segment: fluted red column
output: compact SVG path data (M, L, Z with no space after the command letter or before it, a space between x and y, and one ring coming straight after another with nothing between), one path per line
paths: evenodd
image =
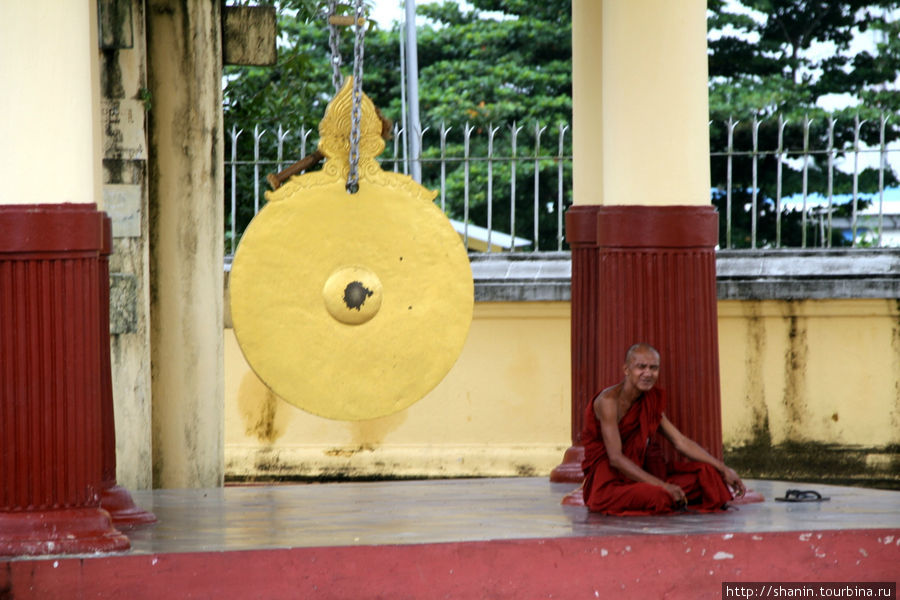
M632 343L647 342L661 352L661 372L658 385L669 392L668 416L680 430L720 459L722 454L715 264L718 220L712 206L575 206L566 215L572 254L572 404L573 446L550 478L555 481L579 481L582 475L571 477L580 448L580 434L585 407L602 389L621 380L625 352Z
M100 384L101 404L101 428L102 436L101 459L101 507L109 513L116 527L125 527L157 522L155 515L138 507L134 502L128 490L117 484L116 441L110 346L110 319L109 300L110 296L109 257L113 253L112 220L105 216L103 226L103 242L99 256L99 283L98 287L100 312L99 327L99 341L101 380Z
M576 205L569 208L566 214L566 236L571 249L571 376L572 398L571 430L572 444L563 457L563 462L551 472L551 481L577 483L583 479L581 464L584 457L584 450L580 439L583 422L583 413L587 404L600 390L600 383L598 334L600 282L599 277L598 215L601 207L596 205Z
M113 528L108 513L100 508L101 461L100 362L99 252L102 244L102 214L91 204L58 204L50 205L0 205L0 555L75 553L121 550L130 547L127 538Z

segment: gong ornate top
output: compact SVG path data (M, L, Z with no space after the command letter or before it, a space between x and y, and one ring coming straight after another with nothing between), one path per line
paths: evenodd
M266 193L267 204L249 225L237 249L230 277L232 319L236 336L250 368L279 396L298 407L324 417L347 420L370 419L402 410L427 394L449 371L462 349L471 322L473 306L473 282L468 258L457 233L433 202L434 194L404 175L382 171L375 158L384 149L379 118L371 101L363 95L358 193L347 193L351 93L350 78L328 107L320 126L319 150L328 158L322 170L294 177L276 191Z

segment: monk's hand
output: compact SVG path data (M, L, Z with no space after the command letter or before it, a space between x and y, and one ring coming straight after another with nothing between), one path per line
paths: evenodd
M674 504L686 504L687 499L683 490L678 486L674 484L667 483L663 483L662 486L665 491L672 497Z
M740 497L744 495L746 491L745 485L735 471L729 467L725 466L722 472L722 476L725 482L733 492L735 496Z

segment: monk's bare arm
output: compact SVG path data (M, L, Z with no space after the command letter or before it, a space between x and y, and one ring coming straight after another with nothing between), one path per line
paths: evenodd
M738 496L745 494L745 486L735 471L711 455L697 443L683 434L663 414L660 425L660 430L672 443L676 450L692 460L709 464L715 468L722 476L725 482L734 489Z
M662 487L672 496L674 501L681 502L684 498L683 490L677 486L664 482L646 471L622 453L621 439L618 428L618 417L616 403L614 397L602 392L594 401L594 411L600 422L601 434L611 466L627 477L633 480Z

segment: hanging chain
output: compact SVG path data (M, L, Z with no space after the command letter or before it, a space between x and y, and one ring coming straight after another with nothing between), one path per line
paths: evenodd
M352 104L349 161L350 165L347 187L348 192L357 193L359 186L359 149L361 130L361 107L365 25L363 21L363 7L362 0L355 0L355 21L356 33L354 47Z
M355 0L353 25L355 29L352 98L351 127L349 143L349 172L346 188L349 193L354 193L358 192L359 170L359 148L361 133L361 110L365 23L363 19L363 0ZM339 42L340 34L335 20L337 7L337 0L329 0L328 4L329 20L329 42L333 72L332 77L335 93L339 92L342 84L341 67L342 62L340 53Z
M340 35L338 27L334 24L329 22L329 42L332 66L332 79L336 94L339 91L342 83L341 68L342 61L339 47ZM337 0L329 0L328 7L329 18L336 14Z

